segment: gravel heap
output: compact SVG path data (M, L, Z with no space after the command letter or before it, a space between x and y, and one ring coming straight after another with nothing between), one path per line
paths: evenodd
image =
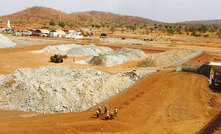
M17 45L6 37L1 34L0 35L0 48L4 48L13 47Z
M96 56L100 54L105 54L110 51L114 51L111 48L107 47L96 46L92 44L88 45L81 45L73 44L70 44L66 45L62 45L52 46L48 46L43 49L37 52L43 53L47 53L45 52L51 53L55 53L66 54L70 56Z
M171 50L173 51L168 51L161 53L154 54L148 57L144 60L138 64L138 67L167 67L173 65L174 62L183 58L191 54L192 54L192 52L187 50Z
M74 68L55 66L47 66L49 67L28 68L20 69L9 75L0 81L0 94L6 95L8 104L10 109L18 109L24 111L33 111L42 113L67 112L77 112L84 111L121 92L134 84L141 76L138 74L133 77L132 72L117 73L112 75L102 72L87 68L78 67Z
M74 56L98 56L100 54L105 54L114 50L110 49L112 48L106 47L96 46L92 44L90 45L85 45L73 48L67 52L67 55Z
M143 51L137 49L127 48L123 48L119 49L116 49L118 50L108 52L107 54L103 54L103 55L101 54L97 56L90 57L88 61L89 64L98 65L111 66L125 62L140 59L138 58L143 58L147 56Z
M63 45L49 46L48 46L37 52L44 53L61 53L63 54L68 53L66 52L73 48L75 47L79 47L81 45L71 44L66 45L62 44Z

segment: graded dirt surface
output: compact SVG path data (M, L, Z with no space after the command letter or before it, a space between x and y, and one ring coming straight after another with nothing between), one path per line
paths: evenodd
M214 61L214 58L221 58L219 57L218 56L203 52L203 53L195 57L187 62L187 64L190 64L201 65L207 62Z
M96 107L90 109L84 112L76 113L42 115L34 116L36 113L28 113L13 111L0 110L0 133L15 134L15 133L40 134L60 134L91 133L95 134L100 132L111 133L140 134L144 133L147 134L169 134L173 133L182 134L190 134L198 132L202 128L221 110L221 94L209 88L208 79L201 75L183 72L175 72L175 68L168 68L152 74L145 78L135 85L117 96L112 98L101 104L102 108L102 113L105 103L108 107L108 110L112 111L116 105L119 111L118 117L113 120L102 120L103 116L99 119L95 118ZM41 54L32 52L43 48L49 44L44 44L42 45L20 47L0 49L0 74L8 74L20 68L34 68L40 66L54 65L59 66L85 66L94 68L105 72L109 72L129 70L133 70L134 68L142 59L136 61L128 62L110 67L96 66L92 66L85 64L74 63L73 58L77 61L85 59L89 57L69 57L64 59L64 63L58 64L49 62L49 57L54 54L46 53ZM108 46L113 49L125 47L134 48L138 48L146 52L147 54L163 52L168 50L172 50L177 48L162 48L122 44L112 44L103 42L99 42L91 40L79 40L73 41L71 40L66 43L86 44L93 43L96 45ZM198 61L205 62L215 57L212 54L204 53L193 59L189 63L198 64ZM50 45L58 45L58 43L50 44Z
M108 121L94 118L95 116L95 108L85 112L77 113L47 115L25 118L2 119L0 122L0 133L40 133L45 134L54 133L96 133L100 132L113 133L155 133L180 133L178 134L194 133L200 130L208 121L211 118L220 110L220 94L211 91L208 87L207 79L204 77L196 74L171 72L171 69L163 72L157 73L150 76L120 95L102 104L102 109L106 103L109 110L113 110L115 106L118 106L119 111L119 115L113 120Z

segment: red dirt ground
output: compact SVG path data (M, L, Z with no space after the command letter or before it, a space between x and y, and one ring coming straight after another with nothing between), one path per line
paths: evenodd
M203 52L203 53L188 61L187 64L192 64L201 65L206 63L207 62L214 61L215 56L217 58L221 58L215 55L210 54L205 52Z
M108 121L94 118L95 110L91 109L85 112L77 113L60 114L39 116L27 118L22 118L4 119L0 120L0 133L20 133L47 134L51 133L55 134L74 133L96 133L100 132L113 133L132 133L130 134L139 133L180 133L178 134L194 133L198 131L218 111L221 110L220 99L220 94L211 91L208 87L207 79L204 77L196 74L188 73L180 73L168 71L157 73L150 76L120 95L102 104L103 109L103 104L107 104L109 110L113 110L114 106L118 106L119 111L119 115L116 119Z
M119 117L110 121L99 119L95 119L95 107L85 112L64 114L44 115L26 118L20 117L17 115L24 114L8 111L0 111L0 116L9 116L6 118L0 118L0 133L15 134L15 133L38 134L57 134L94 133L98 133L102 132L109 133L142 134L143 133L152 134L169 134L173 133L184 134L195 133L201 129L211 119L221 110L221 94L210 89L207 78L203 76L191 73L175 72L173 68L169 68L153 74L151 75L121 94L101 104L102 108L107 104L109 110L113 110L116 105L119 110ZM80 66L88 66L90 65L84 65L73 63L73 57L70 57L60 64L56 64L48 62L49 58L52 54L43 54L33 53L29 51L43 49L47 44L43 45L12 48L0 49L0 74L7 74L12 72L17 69L22 68L51 65ZM140 60L109 67L101 67L89 66L104 71L109 71L133 68ZM137 47L147 52L153 53L168 50L163 48L155 49L152 47L141 48ZM192 63L199 59L206 59L211 57L202 55L193 60ZM111 44L111 48L124 47L117 44ZM88 57L75 57L76 60L81 60ZM97 43L100 45L109 45L107 44Z

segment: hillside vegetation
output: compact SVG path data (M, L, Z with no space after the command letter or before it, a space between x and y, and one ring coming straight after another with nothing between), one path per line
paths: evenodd
M32 7L16 13L10 15L2 16L1 15L0 20L2 23L8 21L6 20L10 20L13 24L29 24L36 23L44 25L48 25L51 22L55 22L53 23L58 24L58 22L64 22L69 26L73 27L74 26L90 26L94 24L99 27L103 26L112 25L139 25L152 25L160 22L151 21L153 20L137 17L120 15L107 12L94 11L86 12L81 12L68 14L64 12L50 8L35 6L37 7Z

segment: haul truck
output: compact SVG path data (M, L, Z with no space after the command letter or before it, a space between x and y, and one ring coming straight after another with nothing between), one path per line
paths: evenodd
M196 65L192 65L184 64L183 66L179 67L177 67L177 71L183 71L192 72L196 73L201 74L209 78L209 82L214 86L219 88L220 90L221 88L221 62L208 62L200 66Z

